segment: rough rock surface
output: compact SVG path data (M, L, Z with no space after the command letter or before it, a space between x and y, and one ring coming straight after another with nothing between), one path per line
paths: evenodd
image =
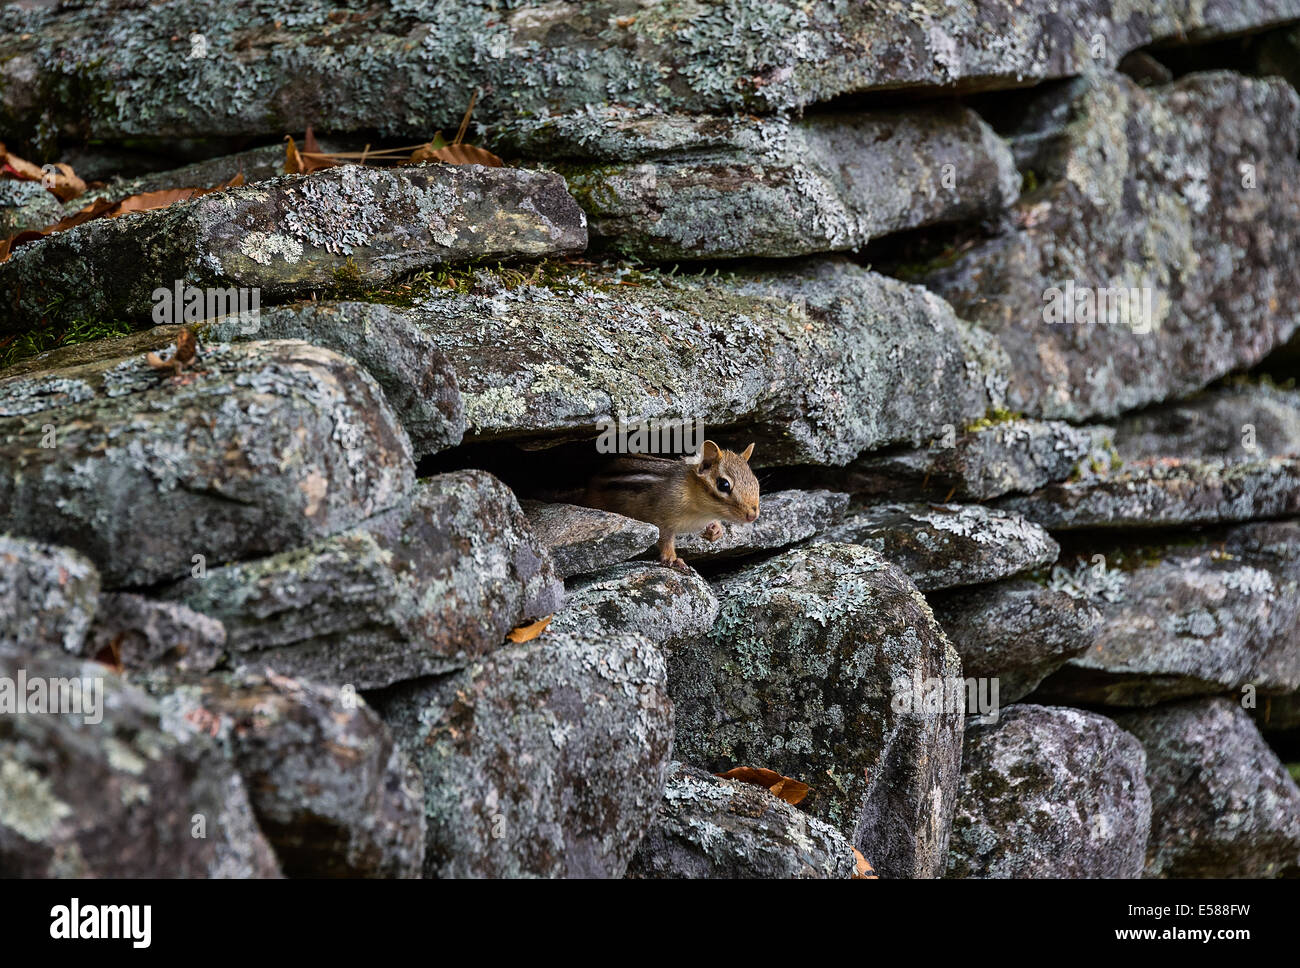
M845 469L843 486L857 497L870 498L926 497L940 500L985 500L1011 493L1032 491L1048 483L1065 480L1096 445L1096 432L1072 427L1068 423L1014 420L949 435L931 441L928 447L860 458Z
M92 715L23 713L0 713L0 868L9 876L51 878L176 877L274 877L280 875L275 856L257 826L241 779L215 745L202 736L178 737L164 728L157 705L143 692L119 679L102 665L61 658L0 654L0 675L12 682L24 671L27 681L80 678L87 704L80 707Z
M157 676L148 680L172 732L207 734L228 753L242 777L259 824L274 849L286 877L419 877L425 846L422 784L381 719L356 693L267 673L263 675L225 674L188 680Z
M1061 707L1017 705L1003 711L997 723L973 723L967 731L963 751L961 784L951 841L947 876L986 878L1138 878L1142 873L1146 846L1153 819L1153 797L1146 780L1146 758L1141 744L1109 719L1093 713Z
M713 624L718 612L718 600L708 583L693 572L686 573L657 564L625 563L598 572L570 585L565 597L565 604L552 623L552 630L598 635L604 630L643 635L663 651L670 653L678 642L706 634Z
M221 622L178 603L159 601L131 593L105 593L100 598L97 612L84 646L79 653L84 656L110 659L126 670L147 670L164 666L190 672L207 672L216 667L225 656L226 632Z
M98 607L100 577L93 564L82 555L70 549L0 534L0 650L19 650L26 652L42 649L54 649L76 654L82 646Z
M842 523L827 530L822 539L863 545L874 549L899 566L923 591L990 582L1056 561L1060 547L1041 527L1016 515L975 505L892 504L869 507L849 514Z
M1099 609L1103 624L1091 649L1071 660L1040 687L1040 694L1053 700L1114 705L1148 705L1182 697L1240 690L1248 685L1263 692L1285 693L1300 688L1300 652L1295 648L1300 621L1300 522L1249 523L1196 543L1138 548L1110 554L1105 568L1082 562L1077 569L1080 580L1057 580L1057 584Z
M575 505L525 501L520 503L538 539L547 547L559 575L564 578L597 570L635 557L654 545L658 538L658 528L654 525L609 512Z
M652 418L693 417L714 428L742 424L754 433L762 459L846 463L866 448L928 439L944 425L982 417L996 396L1006 361L992 349L991 338L962 322L934 295L837 259L797 263L772 274L742 269L724 281L646 273L631 278L623 271L560 278L547 285L507 285L500 273L477 272L471 293L437 290L417 302L414 316L452 361L465 402L467 440L597 435L601 416L635 423Z
M114 318L148 320L156 310L155 290L172 290L176 280L203 289L259 289L261 302L299 296L340 285L379 285L414 271L481 258L535 257L583 251L587 241L584 215L555 174L503 168L436 164L384 170L348 165L214 193L154 211L92 221L20 247L0 267L0 335L29 327L33 319Z
M640 839L651 824L662 798L673 745L673 708L667 694L663 658L647 640L632 633L595 636L547 632L532 642L506 647L453 675L404 683L373 698L381 713L424 779L427 831L426 876L455 877L547 876L622 877Z
M1279 457L1236 461L1154 458L1129 462L1113 473L1049 485L1027 496L1002 499L997 506L1054 530L1089 528L1124 528L1241 521L1300 513L1300 458Z
M761 495L761 514L756 521L749 523L721 522L723 535L711 543L698 534L683 535L674 542L678 554L693 563L741 556L761 551L781 548L813 536L841 520L849 503L849 495L827 490L784 490Z
M208 565L275 552L343 529L398 502L414 478L409 442L374 381L342 356L304 343L267 341L211 348L200 357L195 371L177 378L150 368L140 356L0 381L0 529L77 548L98 565L106 587L144 585L190 573L200 555Z
M926 284L948 300L959 314L996 332L1015 365L1007 392L1009 408L1037 417L1079 420L1115 414L1196 389L1234 369L1255 364L1300 324L1300 252L1288 242L1300 231L1300 96L1278 78L1255 80L1222 72L1190 75L1164 87L1143 89L1121 75L1096 75L1093 82L1044 93L1046 99L1070 99L1060 156L1014 208L1016 227L959 255L951 265L921 274ZM1051 318L1053 289L1068 306L1064 321ZM1096 315L1096 290L1107 290L1105 312ZM1123 304L1129 289L1148 290Z
M459 471L422 480L405 506L377 516L348 531L275 556L209 570L204 578L191 578L169 587L163 594L224 622L231 659L295 676L362 689L377 688L412 677L450 672L499 647L513 625L554 612L564 594L560 580L509 489L484 471Z
M836 0L811 6L792 0L634 6L599 0L559 5L536 0L504 10L492 0L405 0L391 5L299 0L292 18L274 22L232 0L196 8L187 0L164 0L139 11L97 0L70 9L29 11L6 5L0 22L0 126L21 133L69 127L97 138L208 134L280 136L313 121L325 131L372 130L428 138L430 130L453 128L472 92L481 91L479 121L560 112L612 102L694 112L721 110L743 113L788 111L843 94L877 89L1013 87L1116 63L1128 51L1159 40L1209 39L1300 17L1295 0L1159 0L1136 7L1127 0L967 0L897 5Z
M821 114L801 120L670 116L616 109L517 122L505 130L505 140L526 156L550 159L572 155L595 162L560 164L569 188L588 215L593 243L639 259L776 257L855 249L877 236L936 223L987 218L1008 207L1019 193L1020 181L1009 148L971 109L947 105L936 109L862 114Z
M332 350L353 359L377 381L410 438L416 459L460 444L465 428L464 412L455 374L445 356L420 330L383 304L343 302L339 303L308 303L259 313L255 323L230 315L204 328L202 335L206 341L215 343L248 339L300 339Z
M1206 699L1166 705L1153 710L1115 717L1118 723L1141 741L1146 750L1146 771L1152 799L1152 821L1144 877L1177 877L1252 878L1300 875L1300 790L1258 732L1248 713L1229 699Z
M722 778L680 763L674 763L657 817L627 869L630 878L848 879L857 867L851 844L833 827L803 813L756 785Z
M1161 457L1244 460L1300 455L1300 393L1263 384L1241 384L1207 390L1189 399L1140 412L1117 422L1115 426L1114 446L1122 459L1132 461Z
M800 807L846 834L884 877L933 877L943 873L964 721L963 710L932 712L895 703L895 687L913 688L913 680L960 679L960 662L913 583L876 552L851 545L813 543L740 571L719 584L720 614L709 634L677 647L669 658L669 683L677 711L677 756L717 773L738 766L761 766L808 784L813 789Z
M1014 579L930 599L937 620L961 658L963 675L968 678L997 679L1000 704L1011 704L1033 691L1043 679L1070 658L1088 649L1101 630L1101 613L1090 604L1026 579Z

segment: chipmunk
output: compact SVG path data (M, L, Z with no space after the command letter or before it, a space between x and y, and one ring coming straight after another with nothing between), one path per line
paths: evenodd
M585 505L652 523L659 527L659 562L686 571L686 563L675 553L675 535L703 528L701 536L713 542L723 534L718 518L738 522L753 522L759 515L759 484L748 464L755 445L751 444L739 454L719 448L715 442L704 441L698 464L689 461L639 455L618 458L590 479L585 495Z

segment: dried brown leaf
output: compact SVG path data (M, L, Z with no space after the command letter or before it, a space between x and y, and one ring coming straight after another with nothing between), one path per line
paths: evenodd
M851 879L879 879L871 865L864 856L857 848L853 848L856 862L856 869Z
M507 638L513 643L524 643L535 639L542 634L551 622L553 615L549 615L535 622L517 627L507 634Z
M503 167L504 163L501 158L486 150L472 145L454 144L439 148L433 148L431 143L417 148L408 159L409 163L436 161L457 165L467 165L472 164L490 167Z
M811 788L802 782L789 778L769 769L749 767L737 767L724 773L715 774L722 778L737 780L762 787L789 804L796 805L805 799Z

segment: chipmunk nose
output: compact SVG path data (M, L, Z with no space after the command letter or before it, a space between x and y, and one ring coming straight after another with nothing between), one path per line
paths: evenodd
M757 509L752 509L747 512L746 517L746 522L752 522L756 520L759 513Z

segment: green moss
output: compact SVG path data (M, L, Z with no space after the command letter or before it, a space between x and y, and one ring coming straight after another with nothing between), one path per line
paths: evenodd
M1017 412L1001 407L990 407L983 416L967 423L962 429L964 433L972 433L982 431L998 425L1023 419L1023 413Z
M1022 177L1022 186L1021 191L1022 195L1028 195L1035 191L1040 186L1040 181L1036 172L1032 169L1026 169Z
M0 369L53 349L131 334L136 329L131 323L121 320L84 320L78 319L60 327L44 328L13 336L4 341L0 341Z

